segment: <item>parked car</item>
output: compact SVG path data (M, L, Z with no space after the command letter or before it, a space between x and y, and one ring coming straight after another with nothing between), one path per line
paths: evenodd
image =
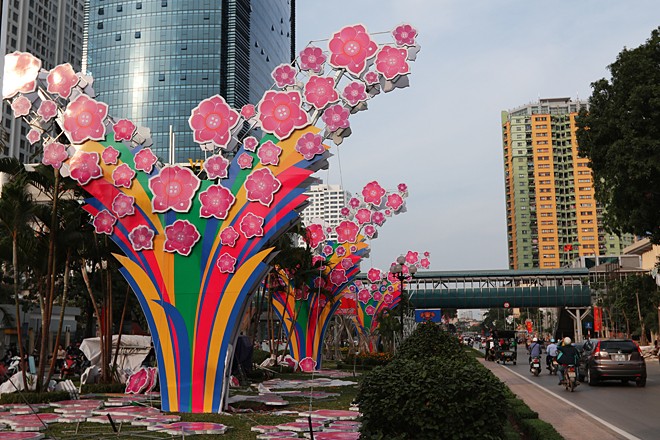
M603 380L621 380L624 384L633 379L638 387L645 387L647 376L646 365L640 347L631 339L593 339L582 345L582 350L580 366L580 375L586 378L586 382L592 386Z

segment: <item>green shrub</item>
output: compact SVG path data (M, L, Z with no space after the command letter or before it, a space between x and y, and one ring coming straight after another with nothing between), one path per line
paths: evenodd
M362 367L375 366L385 365L391 361L392 357L391 353L370 353L349 354L343 364L345 364L352 367L354 364L358 367Z
M523 404L514 406L511 407L511 415L515 420L519 422L525 419L537 419L539 414L531 409L523 402Z
M124 393L126 388L125 384L118 383L106 384L98 383L100 384L83 384L81 389L82 394L95 394L118 393Z
M69 393L65 391L56 391L54 392L47 392L41 393L31 392L9 393L3 394L0 398L0 404L26 404L24 403L32 404L54 402L64 400L68 400L71 398Z
M539 419L524 419L520 422L520 426L525 434L527 439L532 440L563 440L563 438L555 429L552 425Z
M445 358L467 358L457 338L445 331L439 326L431 322L422 324L418 325L414 332L407 338L403 342L397 350L396 358L417 359L425 359L431 357L437 356Z
M259 349L254 349L253 354L253 363L259 365L264 362L264 361L270 357L270 352Z

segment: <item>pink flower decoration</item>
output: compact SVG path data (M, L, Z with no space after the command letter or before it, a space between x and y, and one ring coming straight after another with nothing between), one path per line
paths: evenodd
M155 232L146 226L142 225L133 229L129 234L129 239L132 245L134 250L138 251L143 250L148 250L153 249L153 240Z
M386 304L391 304L394 300L393 295L388 293L388 294L383 295L383 302Z
M403 198L398 194L394 193L395 194L389 194L387 197L386 206L390 208L395 211L397 211L403 206L404 202Z
M136 128L134 124L130 120L126 119L122 119L113 125L114 137L116 141L123 140L130 141Z
M79 77L78 77L70 64L66 63L57 66L50 71L46 79L47 83L47 90L48 92L57 94L64 98L68 98L70 96L72 89L79 83Z
M409 66L407 62L408 51L407 50L386 45L381 48L376 58L375 65L375 69L383 75L386 79L391 80L400 74L409 74Z
M340 214L345 217L348 217L350 213L350 209L346 207L342 207L340 211Z
M95 152L85 152L81 150L78 150L71 159L69 163L70 176L81 185L86 185L90 180L98 178L102 176L102 170L99 164L99 154Z
M335 250L335 254L340 257L343 257L345 254L346 256L346 249L342 246L338 246Z
M423 258L420 260L420 264L422 268L427 269L430 267L430 262L428 258Z
M361 193L366 203L370 203L375 206L380 206L382 199L386 192L384 188L376 181L373 181L367 184L366 184Z
M352 244L349 248L350 252L352 253L356 253L357 251L357 246L353 245Z
M319 73L322 71L322 67L326 60L326 58L322 51L322 49L314 46L308 46L300 52L299 56L300 62L300 70L310 70Z
M241 169L248 169L252 168L253 164L253 156L247 153L243 153L238 157L237 162L238 164Z
M406 262L409 264L416 264L419 260L418 252L408 251L405 257Z
M97 234L103 234L112 235L116 221L117 220L108 210L104 209L95 216L93 221L93 225Z
M381 225L385 222L385 218L384 214L378 211L372 213L372 222L379 226L383 226Z
M114 199L111 206L112 210L117 216L118 218L122 218L135 213L134 204L135 200L134 197L124 194L120 192Z
M177 165L163 167L159 174L149 179L149 186L154 196L152 200L152 207L154 212L165 212L170 209L179 212L186 212L190 210L193 197L200 185L200 180L189 168L185 168Z
M377 303L381 301L382 297L382 293L379 291L375 291L373 294L373 298Z
M390 217L392 215L392 211L391 209L388 209L384 210L384 212L385 216Z
M328 245L327 245L323 247L323 251L322 251L324 255L329 256L333 254L334 253L334 249L332 246Z
M413 46L415 43L415 38L417 35L417 30L408 24L402 24L404 25L397 26L392 33L393 36L397 45L402 46Z
M370 305L365 308L365 312L366 314L371 316L374 315L376 309L372 306L374 305Z
M348 270L353 266L353 262L350 257L349 259L347 256L347 258L343 258L341 261L341 266L344 270Z
M265 206L270 206L274 197L274 193L280 189L281 183L272 173L269 168L262 168L251 173L247 178L244 184L247 194L247 199L250 201L257 201Z
M306 228L306 239L309 244L310 248L316 248L321 242L325 241L326 237L323 231L322 225L318 224L312 224Z
M367 278L370 282L375 283L381 280L382 276L381 272L379 269L375 268L371 268L368 272L367 274Z
M220 185L212 185L206 190L199 194L199 199L202 205L200 209L200 216L205 218L214 217L221 220L226 219L229 210L236 200L230 190Z
M187 220L177 220L173 223L165 228L165 235L164 250L168 252L176 252L187 257L191 252L192 248L196 242L200 239L200 235L195 226Z
M329 278L331 283L335 285L335 286L339 286L348 281L345 270L338 268L336 268L331 271Z
M136 174L134 170L130 168L128 164L124 163L119 166L113 171L112 176L115 186L120 187L130 188L132 184L132 181Z
M348 119L350 114L349 110L345 108L340 104L336 104L326 109L322 117L323 122L326 124L326 127L329 132L333 132L341 128L348 128L350 124Z
M261 145L257 154L259 158L262 165L272 165L277 166L279 163L279 157L282 152L282 148L276 145L270 140Z
M280 140L286 138L296 129L305 127L309 123L307 113L301 109L301 97L299 92L295 91L285 92L267 91L259 105L259 119L265 132L274 134Z
M207 179L227 178L228 174L229 160L225 158L221 155L213 155L204 162L203 167L207 174Z
M107 115L108 108L107 104L95 101L82 93L69 103L63 116L63 128L73 143L81 143L87 140L104 140L106 131L104 121Z
M113 147L110 146L105 148L101 154L101 157L103 161L106 165L113 165L117 163L118 158L119 154L120 154L118 150Z
M317 364L315 360L310 357L305 357L299 362L299 366L302 371L305 372L311 372L315 370Z
M243 146L246 151L255 152L258 146L259 146L259 142L256 138L252 136L247 136L243 141Z
M257 236L262 237L264 232L263 229L264 218L253 214L249 212L242 218L239 227L242 234L247 238L251 238Z
M329 43L329 47L331 54L329 63L334 67L339 69L344 68L358 77L363 72L366 66L366 60L374 55L377 49L377 44L371 38L363 25L356 25L354 26L348 26L335 33Z
M24 96L20 96L12 101L11 107L14 113L14 117L16 118L28 115L30 111L32 104L30 100Z
M137 170L143 171L147 173L151 173L154 165L158 159L156 155L152 151L150 148L143 148L134 156L135 168Z
M295 146L295 150L301 154L307 160L312 160L316 154L324 154L325 149L322 143L323 139L320 135L312 133L306 133L299 138Z
M246 119L250 119L256 115L256 110L254 105L252 104L245 104L241 109L240 113L242 117Z
M57 106L54 101L49 100L45 100L41 102L41 103L37 112L38 115L41 116L44 121L48 121L54 117L57 113Z
M221 244L224 246L234 247L238 238L239 238L239 234L232 226L228 226L222 230L220 236L221 240Z
M377 230L376 229L373 225L366 225L364 229L364 234L369 238L373 238L376 233Z
M33 144L39 141L41 137L41 132L37 129L31 129L26 136L26 139L31 143L29 144Z
M58 142L53 142L44 146L42 161L43 164L52 166L54 168L59 169L64 161L68 159L68 154L66 150L66 146Z
M2 88L3 99L8 99L20 92L27 93L34 91L36 88L36 79L41 67L41 60L28 53L16 51L12 53L5 55L4 66L4 76Z
M376 284L371 284L370 287L371 291L377 291L378 289L378 285Z
M372 297L371 293L366 289L365 289L358 291L358 300L363 303L367 303Z
M355 242L359 228L358 229L358 225L351 221L346 220L339 223L335 228L337 236L338 243L346 243Z
M400 193L406 193L407 191L407 185L405 183L402 183L398 184L397 188Z
M367 97L365 84L360 82L352 82L346 86L344 90L342 95L345 100L352 106L356 105L362 101L366 101Z
M305 85L304 90L304 96L307 102L308 102L317 109L321 109L331 102L336 102L339 98L338 94L334 87L335 86L333 78L322 77L318 76L311 76Z
M378 74L377 73L373 71L368 71L364 76L364 81L365 81L367 85L371 85L376 84L379 82Z
M349 206L354 209L358 208L359 207L361 203L359 199L354 197L349 200Z
M238 260L232 256L228 253L224 253L218 258L216 263L221 273L234 273L235 269L235 265Z
M215 95L202 101L198 106L193 109L189 120L189 124L194 133L193 138L195 142L202 144L211 143L222 148L226 148L230 140L230 130L236 126L239 120L239 114L230 107L221 95Z
M287 64L281 64L275 68L271 74L272 77L275 81L277 86L281 88L291 85L295 85L296 81L296 77L297 71L291 65Z
M362 208L357 211L357 212L355 216L356 219L360 225L362 225L371 221L371 210L370 210L366 208Z
M316 255L312 257L312 265L315 266L319 265L325 262L325 258L324 257L319 255Z

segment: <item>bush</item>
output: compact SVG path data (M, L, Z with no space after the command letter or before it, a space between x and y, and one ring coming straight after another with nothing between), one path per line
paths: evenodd
M270 352L259 349L254 349L253 354L253 363L259 365L263 362L270 357Z
M24 403L32 404L53 402L65 400L69 400L71 398L69 393L65 391L56 391L54 392L46 392L42 393L30 392L20 392L3 394L0 398L0 404L26 404Z
M552 425L539 419L524 419L520 422L520 426L527 437L526 438L530 440L563 440L563 438L555 429Z
M385 365L392 360L392 353L370 353L366 352L368 353L351 354L347 356L345 361L341 363L351 367L355 364L355 365L360 367L371 366L378 366Z
M425 359L436 356L444 358L467 358L457 338L445 331L439 326L432 322L422 324L419 324L415 331L400 345L397 353L396 358L417 359Z

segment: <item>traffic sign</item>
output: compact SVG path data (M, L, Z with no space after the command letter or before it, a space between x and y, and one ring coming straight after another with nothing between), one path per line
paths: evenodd
M588 329L592 329L593 327L593 323L591 322L585 322L584 325L585 328Z

